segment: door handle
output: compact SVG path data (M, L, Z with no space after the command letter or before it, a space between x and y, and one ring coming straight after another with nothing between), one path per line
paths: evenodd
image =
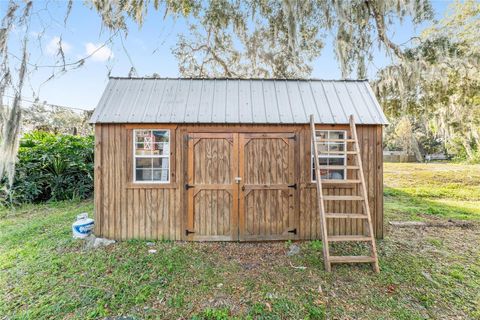
M235 183L240 184L240 183L242 179L241 177L235 177L234 179Z

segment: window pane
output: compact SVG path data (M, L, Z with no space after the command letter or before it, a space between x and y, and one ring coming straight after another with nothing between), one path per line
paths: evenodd
M135 130L135 155L168 155L170 151L169 148L169 132L165 130Z
M169 167L169 159L167 158L152 158L153 162L153 165L152 165L154 169L168 169Z
M136 164L136 169L150 169L152 166L152 158L137 158L136 161L135 166Z
M319 162L320 166L327 165L328 165L328 158L323 157L319 157Z
M154 145L151 140L151 137L143 137L144 142L142 143L137 143L136 146L135 154L138 155L153 155L154 153Z
M151 181L152 179L152 170L150 169L137 169L135 170L136 174L135 180L138 181Z
M320 172L321 174L321 178L324 179L328 179L328 170L326 169L321 169ZM315 168L312 168L312 181L316 181L316 173Z
M143 142L145 141L145 137L148 137L150 134L150 130L135 130L135 142Z
M326 169L322 169L320 170L321 178L324 179L329 179L328 170Z
M344 150L344 143L330 143L329 147L329 151L332 152L343 152Z
M153 172L153 176L152 174L153 181L160 181L164 182L169 181L169 176L168 178L169 172L169 170L168 169L162 170L163 169L155 170L154 168Z
M154 150L143 148L137 148L135 154L138 155L159 155L158 153L156 154Z
M344 139L344 134L346 134L342 131L330 131L329 134L329 139Z
M169 142L155 142L153 146L153 154L158 155L168 155L169 153Z
M328 164L331 165L344 165L344 158L329 158Z
M318 130L317 132L316 130L316 135L317 139L327 139L328 137L328 131L324 131Z
M319 153L326 152L328 151L328 144L326 143L317 143L317 148Z
M344 170L328 170L328 179L340 179L338 180L344 179ZM322 173L322 177L323 179L323 175Z
M169 142L169 133L168 131L160 130L153 130L152 132L152 136L154 140L154 142Z

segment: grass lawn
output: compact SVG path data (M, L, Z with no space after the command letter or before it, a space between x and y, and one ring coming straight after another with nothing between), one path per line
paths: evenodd
M188 243L156 242L149 246L145 241L131 241L92 251L84 250L82 242L71 238L70 226L77 213L93 210L92 202L66 202L23 207L15 210L0 209L0 319L81 319L114 318L143 319L228 319L232 317L252 319L426 319L479 319L480 312L480 166L445 164L385 164L385 183L386 237L378 243L381 274L373 274L368 266L336 266L330 275L323 271L321 241L302 242L300 254L291 258L284 255L290 243ZM388 225L388 220L444 220L448 219L469 219L473 225L468 228L399 228ZM159 250L155 255L147 252L152 248Z

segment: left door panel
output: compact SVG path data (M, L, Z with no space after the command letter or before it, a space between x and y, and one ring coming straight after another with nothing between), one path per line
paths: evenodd
M236 157L238 153L238 143L233 133L188 133L188 182L186 186L188 193L188 223L185 232L188 240L219 241L238 240L238 186L235 182L235 175L238 171Z

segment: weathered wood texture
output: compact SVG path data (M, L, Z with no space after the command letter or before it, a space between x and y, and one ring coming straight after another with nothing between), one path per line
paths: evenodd
M237 187L234 183L234 170L233 166L234 158L233 133L214 133L212 134L190 134L188 144L188 183L191 187L188 191L188 235L190 240L235 240L238 233L235 222L237 215L236 204L234 200L234 191Z
M317 213L315 184L311 182L311 156L310 133L308 125L289 126L239 125L225 125L97 124L95 130L95 231L97 235L118 239L229 240L320 239L320 221ZM169 184L133 184L133 128L171 129L171 175ZM383 179L382 126L357 126L357 130L374 228L377 237L383 237ZM328 232L332 235L360 234L364 225L359 219L328 219ZM325 212L359 212L358 204L353 201L328 201ZM324 195L350 195L357 185L341 184L324 184ZM320 125L318 129L348 129L348 126ZM186 183L200 186L186 191ZM353 159L349 154L347 163L353 166ZM234 183L237 176L242 178L241 183ZM290 184L297 184L297 189L289 188ZM187 236L186 230L196 232ZM348 179L357 178L349 174ZM187 135L195 138L186 139Z
M292 134L239 134L239 141L239 169L239 177L241 177L239 202L241 209L239 213L242 218L240 225L240 240L260 240L293 239L295 235L292 230L298 229L295 214L296 193L294 189L288 186L295 184L294 140L291 140Z

